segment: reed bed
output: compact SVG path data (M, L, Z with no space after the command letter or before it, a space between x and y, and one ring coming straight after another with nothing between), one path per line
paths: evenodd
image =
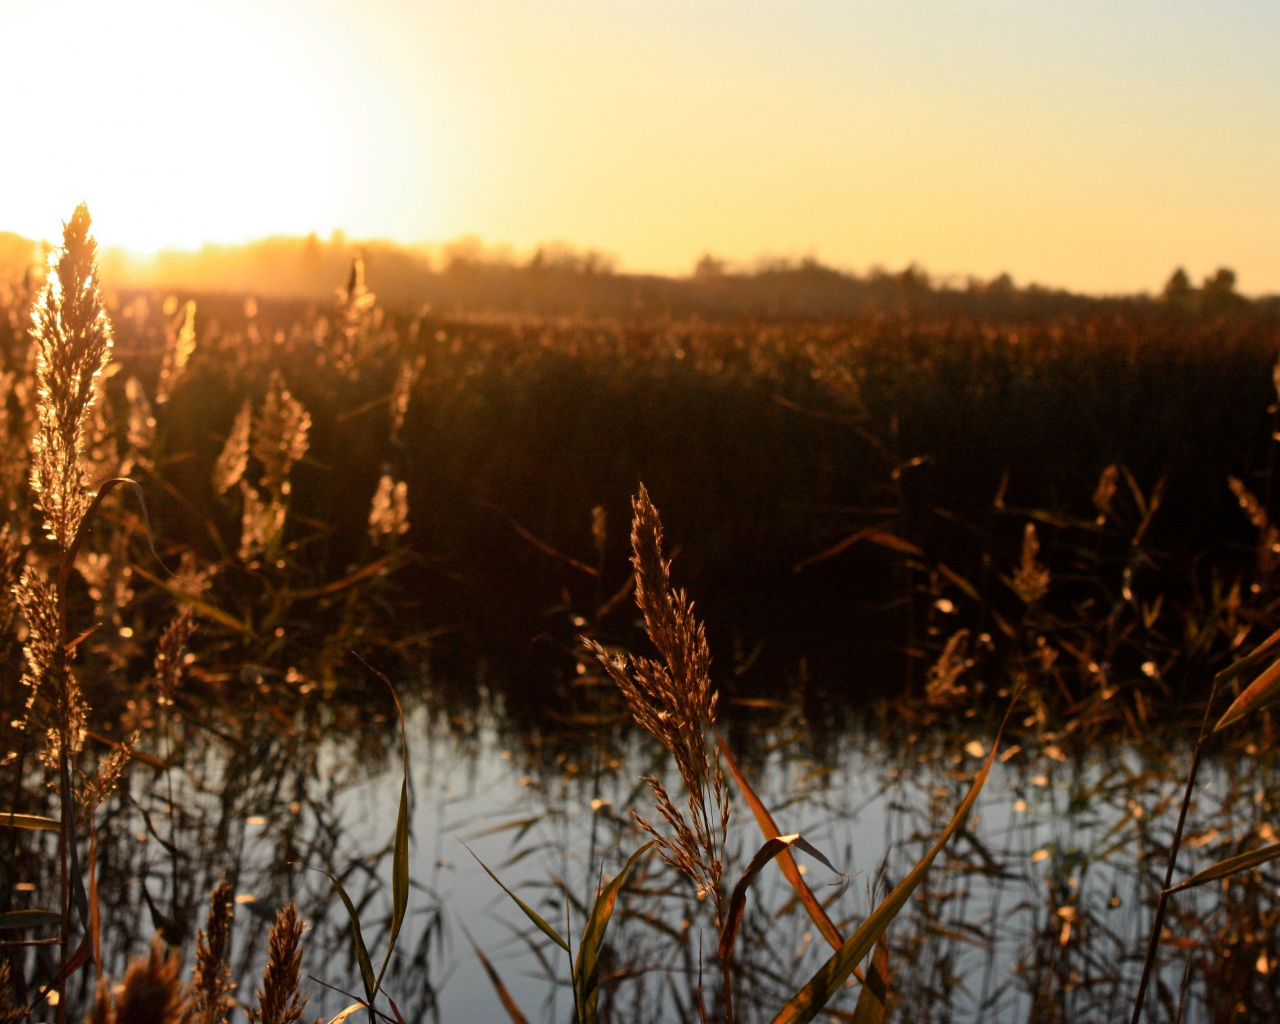
M1218 1021L1271 1012L1278 996L1268 740L1274 728L1263 707L1279 687L1271 496L1276 330L1271 307L1116 304L1015 324L877 316L832 323L635 323L393 315L379 305L358 259L332 307L287 307L245 298L102 296L87 210L79 208L52 264L8 289L0 345L6 522L0 524L6 764L12 798L0 820L6 850L0 916L0 1014L114 1022L296 1023L317 991L345 990L331 1024L357 1013L401 1024L437 1015L450 928L444 853L415 871L410 738L433 726L463 748L497 741L518 754L532 802L493 877L525 921L512 932L568 1001L548 1017L808 1021L827 1011L864 1018L1090 1020L1117 1010ZM711 668L716 633L674 584L658 511L644 488L620 510L641 477L672 502L690 578L764 589L776 579L860 606L896 652L874 741L879 852L838 832L861 815L821 746L847 742L833 681L792 660L786 694L739 636L727 671ZM441 635L511 593L516 582L531 586L559 720L520 718L505 687L449 698ZM382 848L345 830L351 796L392 760L403 729ZM473 951L510 1019L525 1019L504 961ZM528 857L555 863L536 890L499 881ZM1183 709L1204 714L1199 743L1169 749ZM591 809L585 836L561 803L570 795ZM304 946L315 944L317 978L303 980ZM1114 760L1086 756L1101 741L1122 746ZM1195 784L1201 767L1221 790L1208 799ZM1069 435L1073 460L1045 465Z

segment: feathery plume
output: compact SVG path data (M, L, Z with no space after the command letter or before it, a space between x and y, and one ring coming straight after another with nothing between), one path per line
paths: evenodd
M1049 571L1038 559L1040 547L1034 523L1027 523L1024 532L1020 563L1010 582L1015 593L1029 606L1037 604L1047 593L1051 579Z
M257 995L259 1006L256 1011L251 1008L248 1012L250 1024L295 1024L301 1017L308 998L300 993L301 938L305 925L291 901L278 914L269 936L269 957Z
M85 446L99 376L106 365L112 342L111 326L99 296L96 242L89 234L90 220L86 205L80 204L64 227L63 247L50 267L48 282L36 301L33 319L38 397L36 431L32 443L33 462L31 482L48 531L64 551L68 550L91 499L86 485Z
M1259 532L1258 549L1258 567L1262 575L1270 575L1280 563L1280 531L1272 522L1265 508L1259 500L1240 479L1230 475L1228 479L1229 485L1240 507L1248 517L1251 523Z
M234 909L233 889L229 878L225 876L210 896L210 907L205 928L198 932L196 940L196 958L191 987L192 1010L190 1024L226 1024L232 1004L230 973L230 938Z
M158 702L165 707L172 704L174 695L185 673L184 648L196 630L193 614L189 606L183 604L162 633L154 660L154 670L158 693Z
M660 780L647 777L659 813L671 829L667 835L636 814L637 824L654 837L662 858L693 881L700 899L712 895L718 900L723 864L722 857L731 807L718 756L711 755L705 733L714 724L717 696L710 682L710 656L703 627L695 618L685 592L671 590L668 561L662 557L662 526L644 486L633 500L632 561L636 574L636 602L644 617L647 632L663 660L612 655L595 642L584 638L585 645L596 655L625 698L635 720L671 753L687 789L688 817L674 804Z
M363 257L357 253L353 258L348 282L345 290L338 292L342 304L336 340L338 348L336 362L339 369L346 372L351 370L367 349L378 320L376 297L365 285Z
M392 439L397 438L403 426L408 409L413 385L425 366L425 358L420 355L413 361L406 360L402 362L390 397L390 404L392 416L391 435Z
M310 416L300 402L289 392L279 371L272 372L261 411L253 423L251 451L263 468L262 486L275 498L280 499L289 493L289 474L295 463L301 459L308 449L308 434L311 424Z
M86 710L80 690L70 670L68 652L62 642L58 601L54 587L33 566L26 566L14 591L18 605L27 623L28 634L24 649L26 663L22 680L28 691L26 706L28 716L45 730L47 742L40 752L41 761L54 770L58 768L60 754L65 750L67 757L73 757L82 747L86 722Z
M369 534L374 543L378 544L388 538L402 535L408 531L410 525L408 519L407 484L403 481L396 482L389 473L384 473L380 479L372 502L369 520Z
M1112 504L1118 487L1119 469L1114 463L1104 469L1100 475L1092 500L1096 513L1096 524L1102 526L1112 513Z
M941 654L928 673L925 686L926 701L932 706L944 707L967 695L967 688L958 680L974 664L968 655L969 635L968 629L959 629L949 638Z
M182 375L196 345L194 322L196 307L195 301L187 301L184 306L181 325L175 329L172 325L167 333L167 344L159 377L155 398L156 403L162 405L168 401L178 380Z
M176 952L172 952L160 936L153 937L148 957L137 957L126 970L122 989L116 1000L114 1024L183 1024L188 1008L180 978L181 958Z
M19 1024L27 1015L27 1008L17 1005L14 1000L11 977L11 970L10 963L4 959L0 964L0 1024Z
M250 448L249 444L252 413L252 406L247 398L240 408L234 421L223 448L216 461L212 479L215 489L220 493L224 493L241 481L247 468Z

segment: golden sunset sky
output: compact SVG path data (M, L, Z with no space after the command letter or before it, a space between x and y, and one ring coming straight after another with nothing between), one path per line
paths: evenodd
M685 274L705 251L745 266L760 257L812 257L852 271L917 263L936 275L997 275L1095 293L1158 290L1178 264L1197 279L1226 264L1251 295L1280 289L1280 3L988 0L861 2L662 0L216 0L0 0L0 94L7 98L0 175L0 230L53 239L77 202L88 201L101 243L144 251L312 232L435 244L468 234L522 251L555 239L615 255L620 269Z

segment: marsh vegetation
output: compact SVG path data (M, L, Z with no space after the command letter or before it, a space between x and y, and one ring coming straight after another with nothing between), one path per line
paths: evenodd
M1151 299L1100 302L974 287L968 302L904 275L837 316L770 312L720 316L397 312L380 305L357 258L332 303L202 294L102 293L87 212L77 210L53 262L8 283L0 299L2 719L1 907L4 1019L292 1023L305 1014L413 1020L1024 1020L1267 1019L1279 1010L1273 719L1280 536L1272 520L1280 320L1271 305L1242 300L1221 277Z

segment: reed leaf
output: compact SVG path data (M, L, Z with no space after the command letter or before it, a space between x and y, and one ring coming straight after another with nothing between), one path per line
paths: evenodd
M1222 860L1198 872L1178 885L1165 891L1169 895L1173 894L1246 871L1280 857L1280 843L1275 843Z
M594 1020L598 998L598 986L597 965L599 952L619 894L632 870L654 845L656 841L648 841L634 852L619 873L598 894L583 931L574 970L574 983L578 996L578 1004L585 1009L586 1020Z
M60 824L57 820L42 816L9 812L0 812L0 826L31 830L52 831L60 831Z
M409 762L403 711L394 688L385 675L358 659L387 685L395 704L400 724L402 743L402 781L395 834L392 849L392 916L390 933L383 961L376 975L363 937L358 914L346 891L333 875L323 872L331 879L347 911L352 927L353 938L371 1019L375 1019L373 1005L390 962L407 910L410 885L409 870L409 817L408 796Z
M942 834L921 860L843 945L785 1005L775 1018L773 1024L800 1024L813 1020L840 989L849 976L875 944L912 895L945 845L964 823L988 776L999 746L999 735L966 796Z
M563 937L526 903L522 900L499 879L497 875L488 868L468 847L468 851L486 872L520 908L530 920L537 927L554 942L567 953L571 953L570 947Z
M731 957L736 936L745 908L747 892L762 869L771 861L796 846L817 859L833 871L837 871L826 857L798 834L775 836L766 840L749 863L732 894L722 930L719 946L719 956L726 964Z
M372 1004L376 994L377 984L372 965L362 933L357 910L344 888L336 877L326 871L322 871L332 882L347 912L352 927L353 939L357 960L366 994L367 1004L372 1015Z
M888 1003L888 948L883 935L877 941L871 964L854 1010L851 1024L882 1024L887 1017Z
M358 1001L349 1005L340 1011L324 1024L343 1024L352 1015L366 1008L366 1004Z
M776 856L777 863L784 876L791 885L814 924L833 949L839 949L845 942L838 929L827 914L818 899L804 880L789 848L783 848ZM746 800L766 840L774 838L781 834L769 810L750 785L734 760L727 744L717 730L712 729L723 760Z
M502 1004L513 1024L529 1024L528 1020L522 1012L510 994L496 970L479 946L473 944L473 948L492 984Z
M397 941L407 910L410 885L409 868L409 800L408 796L409 762L403 710L393 687L385 675L373 670L389 689L395 704L400 725L402 742L402 782L392 856L392 921L386 954L376 979L370 1002L379 990Z
M0 913L0 930L21 930L41 927L47 925L56 925L61 923L61 915L52 911L37 909L28 909Z
M1280 690L1280 657L1259 675L1236 699L1215 725L1214 732L1220 731L1244 717L1274 698Z

